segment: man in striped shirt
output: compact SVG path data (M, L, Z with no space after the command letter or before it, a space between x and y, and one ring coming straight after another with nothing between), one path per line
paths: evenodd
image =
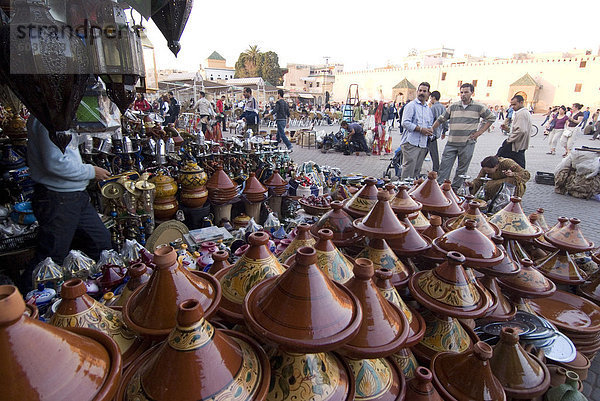
M466 174L473 155L477 138L483 134L495 121L496 115L483 104L475 101L471 98L474 92L474 86L469 83L461 85L460 90L461 101L451 104L447 109L445 113L438 117L432 128L434 132L442 123L449 122L449 130L448 141L444 149L440 166L438 179L440 183L449 178L455 162L458 156L458 164L454 178L451 186L456 190L462 185L463 179L459 176ZM483 119L484 123L480 128L480 119Z

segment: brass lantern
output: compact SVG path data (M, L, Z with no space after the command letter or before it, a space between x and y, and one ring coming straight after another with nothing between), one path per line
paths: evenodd
M185 28L193 6L193 0L169 0L169 2L154 14L152 15L152 19L167 41L169 49L170 49L176 57L181 48L179 41Z

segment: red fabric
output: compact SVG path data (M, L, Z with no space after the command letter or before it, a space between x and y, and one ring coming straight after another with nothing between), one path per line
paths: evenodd
M224 105L222 100L220 99L219 99L216 104L216 106L218 113L223 113L224 109Z
M147 100L143 99L144 100L136 100L134 103L134 110L146 112L150 110L151 108L151 106Z

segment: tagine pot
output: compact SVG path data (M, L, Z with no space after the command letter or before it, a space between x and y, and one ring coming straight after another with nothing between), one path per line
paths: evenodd
M515 296L527 298L538 298L550 296L556 291L556 285L537 270L531 260L526 259L521 261L521 269L516 275L497 278L501 287Z
M545 395L545 401L587 401L588 399L581 392L579 388L580 379L576 372L569 371L565 371L565 383L550 388Z
M268 190L256 177L255 173L251 172L248 178L245 183L243 194L249 202L256 203L262 202L266 198L266 194Z
M307 246L314 246L316 242L315 238L310 232L311 225L305 223L301 223L296 227L297 233L290 244L286 248L278 257L278 260L283 264L290 256L294 255L299 248Z
M405 399L412 401L444 401L435 388L432 383L433 376L430 370L424 367L417 367L414 379L408 382Z
M216 279L220 282L223 293L219 313L224 320L233 323L243 323L242 305L247 294L254 286L267 279L281 274L285 271L285 267L281 264L268 248L269 236L266 232L261 231L250 234L248 238L249 247L238 261L233 265L228 268L222 269L215 274Z
M351 199L345 202L343 210L354 218L364 217L373 207L377 201L378 188L376 187L377 181L374 177L365 178L365 184L359 191L355 193Z
M569 253L563 250L559 250L551 254L543 260L538 261L537 269L548 278L557 284L576 285L583 284L587 278L587 274L579 268Z
M53 401L76 400L111 401L116 393L121 376L122 358L117 344L108 336L97 330L85 328L62 329L25 316L26 307L21 295L16 287L5 285L0 287L0 373L0 385L2 389L2 398L8 400L36 400L41 399Z
M430 225L424 230L420 234L425 237L432 241L437 238L445 234L445 231L442 226L442 218L437 215L432 215L430 219Z
M343 210L343 203L339 201L330 202L332 209L323 215L316 223L312 225L310 231L315 237L320 229L330 229L333 233L332 242L338 247L344 247L352 245L360 241L360 237L353 225L353 220L350 215Z
M158 344L141 356L126 372L120 386L117 400L126 401L149 400L173 401L196 400L264 400L268 391L270 375L270 366L266 354L256 341L237 331L216 329L204 317L201 305L196 299L190 299L182 302L178 307L176 327L171 331L166 341Z
M480 203L473 201L467 203L467 205L464 213L457 217L449 219L444 223L444 227L447 231L451 231L463 227L467 220L475 220L477 229L489 238L495 235L500 235L500 229L495 225L489 222L486 217L480 210Z
M390 201L390 205L395 213L401 215L412 215L419 212L422 208L422 204L411 197L408 193L408 185L400 185L396 194Z
M445 217L447 212L453 206L452 201L448 199L437 182L437 173L432 171L428 173L428 178L412 191L409 193L411 197L422 204L422 211L430 212ZM453 217L451 212L451 215L446 217Z
M451 182L445 181L440 187L445 196L451 201L451 205L442 212L442 216L448 218L453 217L457 217L461 215L465 212L464 208L460 206L460 200L454 192L451 186Z
M409 257L410 256L416 256L424 253L431 248L431 241L420 234L411 223L407 217L401 217L400 221L409 229L397 238L388 239L388 243L389 245L397 255Z
M406 286L410 277L413 272L412 268L403 263L389 246L386 240L382 239L370 239L367 245L357 256L357 258L366 258L372 261L374 264L375 269L387 269L392 271L393 275L391 279L391 282L394 287L401 288Z
M354 401L368 400L381 401L400 401L405 400L406 386L406 380L399 365L392 358L364 359L356 359L344 358L349 366L355 381L355 388Z
M527 240L536 238L543 233L543 230L538 226L531 224L528 217L523 211L521 204L521 198L512 196L508 204L502 209L489 218L489 222L497 226L501 231L503 237L510 240Z
M216 250L212 255L213 262L209 269L208 273L214 275L220 271L228 268L232 265L228 261L229 257L229 253L224 250Z
M379 191L377 195L377 201L373 207L365 217L356 219L353 223L358 232L370 238L388 239L397 238L408 231L408 227L401 223L394 213L389 203L390 193L386 191Z
M195 271L191 272L184 268L177 260L177 254L173 247L164 245L157 248L154 253L153 262L156 266L148 282L136 290L128 300L123 309L124 320L128 327L144 337L156 340L165 339L176 325L177 305L185 300L193 298L199 301L207 318L215 314L221 299L221 288L217 279L206 273Z
M110 306L118 306L123 307L126 303L135 290L147 282L152 274L148 274L149 269L143 262L139 262L131 265L127 270L128 281L123 287L119 296Z
M575 218L571 218L568 223L561 227L557 227L556 229L550 230L544 234L545 239L557 248L565 251L574 253L590 251L594 248L594 243L587 240L584 236L580 228L579 229L580 220Z

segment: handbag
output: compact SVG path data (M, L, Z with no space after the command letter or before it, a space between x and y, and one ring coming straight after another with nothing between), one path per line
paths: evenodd
M573 134L573 130L565 128L563 132L562 136L568 138L572 136Z

